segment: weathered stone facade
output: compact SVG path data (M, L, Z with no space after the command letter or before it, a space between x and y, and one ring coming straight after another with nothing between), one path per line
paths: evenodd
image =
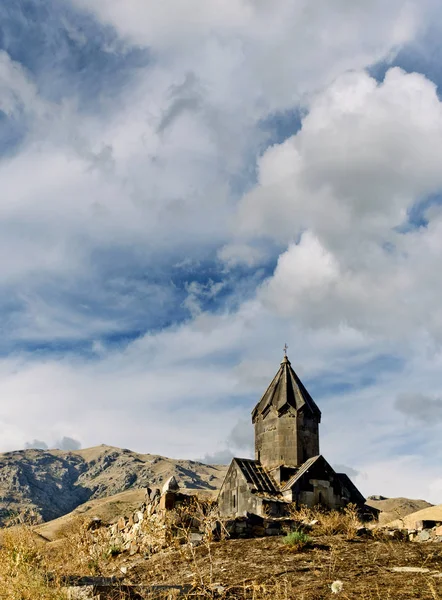
M255 427L255 459L268 469L278 468L282 465L297 468L310 458L319 455L319 425L321 418L321 412L292 368L287 356L284 357L279 369L260 401L252 412L252 421Z
M257 416L255 422L255 459L269 469L276 468L281 465L297 467L304 463L310 457L319 455L319 421L307 411L301 409L299 411L289 406L284 413L280 413L273 406L266 414Z
M220 512L223 516L240 516L248 514L282 516L286 513L289 502L311 506L319 504L332 508L337 508L352 503L363 505L365 500L346 475L336 473L319 452L319 424L321 420L321 412L292 368L289 359L285 356L276 375L252 413L252 421L255 427L255 460L234 458L219 493L218 501Z

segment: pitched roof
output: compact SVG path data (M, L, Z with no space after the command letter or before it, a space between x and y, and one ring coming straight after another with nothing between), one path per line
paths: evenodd
M323 458L320 455L312 457L302 464L296 473L296 474L291 477L286 484L282 487L282 491L288 490L292 488L292 487L309 469L318 459Z
M279 412L287 406L290 406L297 410L299 410L304 407L310 411L320 421L321 415L321 411L315 403L297 375L291 366L290 362L285 355L277 373L264 394L252 412L253 423L258 415L264 413L273 405Z
M275 483L270 476L267 471L263 468L261 464L254 460L249 459L233 458L244 476L248 484L252 487L255 492L267 494L278 495L279 491Z

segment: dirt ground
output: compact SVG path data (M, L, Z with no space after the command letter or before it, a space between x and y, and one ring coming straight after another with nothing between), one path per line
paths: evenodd
M364 599L368 600L411 599L442 599L442 544L402 542L398 541L347 540L339 536L315 538L311 546L301 551L294 551L284 545L281 537L270 538L231 540L213 543L208 547L202 546L192 549L183 547L156 555L148 559L133 559L120 557L114 564L114 572L124 567L131 582L146 585L169 585L202 584L216 589L220 586L225 589L235 590L238 598L295 598L299 600L316 600L328 598ZM331 592L331 584L337 580L343 581L342 591L336 595ZM426 572L393 572L396 567L421 568Z

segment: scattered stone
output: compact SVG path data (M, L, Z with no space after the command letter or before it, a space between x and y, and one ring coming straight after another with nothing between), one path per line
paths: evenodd
M100 598L94 594L94 585L88 586L71 586L67 588L67 596L69 600L94 600Z
M430 540L431 536L429 531L427 530L423 530L419 532L416 537L416 540L420 542L424 542Z
M395 567L391 568L392 573L393 572L404 573L429 573L431 569L420 567L416 567L404 566L402 567Z
M202 543L203 539L203 534L198 532L194 532L189 534L189 541L193 546L198 545Z
M356 536L361 537L371 537L372 535L372 531L368 529L368 528L364 526L361 526L356 529Z
M409 539L408 534L408 530L393 529L391 530L387 530L386 529L385 534L392 538L392 539L402 541L400 540L405 540Z
M89 531L93 531L98 529L102 526L102 522L101 518L97 517L93 517L88 523L86 527L87 530Z
M129 555L132 556L138 553L139 551L139 546L133 541L132 541L129 547Z

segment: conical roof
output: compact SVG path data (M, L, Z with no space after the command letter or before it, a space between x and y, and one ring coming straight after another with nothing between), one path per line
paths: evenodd
M284 356L279 369L277 373L264 394L252 412L252 421L254 422L258 415L266 413L272 405L279 413L290 406L296 410L304 409L306 411L312 413L320 422L321 416L321 412L293 369L287 356Z

